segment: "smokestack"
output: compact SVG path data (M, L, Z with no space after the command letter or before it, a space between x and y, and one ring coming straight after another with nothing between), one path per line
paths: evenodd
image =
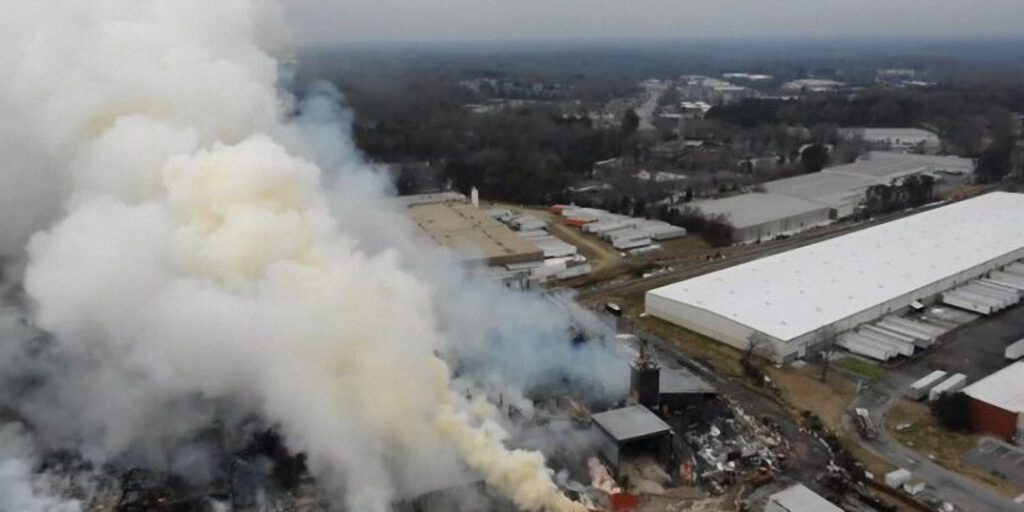
M656 408L659 402L660 388L660 368L650 355L647 340L641 340L639 354L637 358L631 365L630 385L631 397L634 401L649 408Z
M478 190L475 186L471 188L471 202L473 206L479 208L479 194Z

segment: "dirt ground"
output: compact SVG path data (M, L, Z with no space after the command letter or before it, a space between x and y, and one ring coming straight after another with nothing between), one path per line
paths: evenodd
M799 411L806 410L815 412L829 428L842 438L846 447L860 460L864 463L867 470L875 475L881 475L896 468L891 463L865 450L850 435L856 435L843 430L843 416L856 392L854 385L834 373L830 375L827 383L820 381L819 367L809 366L803 369L789 367L781 368L768 368L767 373L781 390L793 408Z

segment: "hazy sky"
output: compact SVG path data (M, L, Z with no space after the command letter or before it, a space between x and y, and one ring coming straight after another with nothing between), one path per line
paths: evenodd
M516 40L569 38L652 39L676 38L809 37L885 37L889 38L1007 36L1024 36L1024 0L358 0L289 0L286 4L293 6L293 17L310 41L320 42L512 39Z

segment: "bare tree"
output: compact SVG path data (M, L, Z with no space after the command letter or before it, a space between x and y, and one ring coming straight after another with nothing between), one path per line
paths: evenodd
M770 338L757 330L747 337L747 345L742 356L741 361L744 366L748 365L754 355L765 357L768 352L770 342Z
M837 338L835 329L831 324L818 330L814 337L814 346L820 348L823 360L822 363L821 381L825 382L827 377L833 355L837 352L836 343Z

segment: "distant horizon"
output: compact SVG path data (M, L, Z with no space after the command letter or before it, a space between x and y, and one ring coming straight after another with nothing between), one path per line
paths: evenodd
M440 42L449 44L486 41L517 42L546 41L598 41L751 40L800 39L810 41L849 39L880 41L903 40L983 40L1017 38L1024 33L1024 2L1017 0L859 0L855 3L842 0L788 0L755 4L742 0L636 0L627 3L616 0L564 0L556 3L549 0L381 0L377 2L357 2L350 0L293 0L286 5L284 12L304 41L317 44L416 43Z
M480 45L487 47L503 46L518 47L535 47L551 45L594 46L622 45L636 47L673 45L678 44L715 45L738 45L768 43L783 45L819 44L838 45L850 44L867 45L901 45L940 44L957 45L1015 43L1024 42L1024 34L1007 34L1003 35L959 37L937 36L907 36L899 38L864 36L804 36L692 37L592 37L588 36L564 37L485 39L473 38L431 39L393 39L314 41L302 44L301 48L318 48L419 46L434 47Z

